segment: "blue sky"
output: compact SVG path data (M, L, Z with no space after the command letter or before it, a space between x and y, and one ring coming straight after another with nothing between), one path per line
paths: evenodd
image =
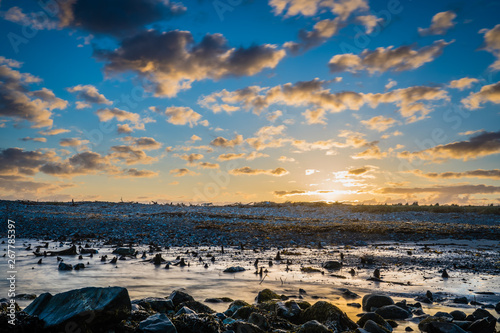
M424 203L497 204L500 198L499 166L500 41L499 2L323 0L217 1L141 1L81 0L38 2L1 0L0 9L1 50L0 55L0 195L6 199L69 200L112 200L193 202L312 201L321 200L371 203L418 202Z

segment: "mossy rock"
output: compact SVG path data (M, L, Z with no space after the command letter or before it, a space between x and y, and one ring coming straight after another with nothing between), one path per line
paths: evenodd
M355 329L359 326L351 320L349 318L341 309L334 305L328 302L324 301L318 301L313 305L305 310L303 312L300 319L300 322L303 323L310 321L315 320L323 324L329 328L338 331L345 331L351 329Z
M377 314L373 312L368 312L363 315L357 322L357 323L360 327L364 327L367 321L371 320L377 324L389 330L389 331L393 331L391 326L384 318Z
M281 296L269 289L264 289L257 294L256 301L257 303L261 303L269 301L275 299L281 299Z
M236 311L232 317L232 318L237 319L242 319L246 321L252 313L257 312L259 312L259 309L257 307L253 306L243 306Z
M199 313L212 314L216 312L208 306L204 304L197 301L187 301L178 305L175 310L176 312L178 311L185 306L191 309L197 313Z
M427 332L429 328L429 325L433 322L443 322L441 323L449 322L449 320L447 318L441 317L430 316L421 321L418 325L419 330L423 332Z

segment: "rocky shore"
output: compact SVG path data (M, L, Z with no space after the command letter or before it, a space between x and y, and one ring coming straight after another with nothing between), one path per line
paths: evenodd
M404 300L397 302L387 295L369 294L363 297L360 305L363 311L357 318L349 318L337 305L324 301L318 301L312 304L302 299L305 290L298 290L296 295L280 295L269 289L263 289L257 294L253 303L227 298L218 298L206 299L204 303L227 303L227 310L218 312L181 290L174 290L167 296L150 297L131 301L127 289L119 287L98 288L90 287L53 295L46 293L39 296L21 312L18 306L15 311L9 311L7 302L0 303L0 329L4 332L58 332L70 329L74 332L109 332L228 333L294 332L301 333L351 332L362 333L383 333L392 332L407 320L418 323L418 328L421 332L436 333L462 332L481 333L494 333L497 318L485 309L479 308L469 315L462 311L438 312L431 316L423 312L421 302L435 302L433 294L429 292L419 298L420 302ZM7 322L14 313L15 325L11 325ZM495 307L495 312L500 313L500 302ZM414 331L408 325L404 331Z

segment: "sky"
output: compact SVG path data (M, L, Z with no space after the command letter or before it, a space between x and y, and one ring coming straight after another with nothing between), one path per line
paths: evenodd
M212 0L208 1L128 0L0 0L0 199L52 201L87 200L156 202L215 203L275 201L333 201L368 204L395 203L496 205L500 203L500 18L500 1L322 0Z

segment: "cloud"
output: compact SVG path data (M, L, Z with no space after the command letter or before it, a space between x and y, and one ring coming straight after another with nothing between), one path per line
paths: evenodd
M179 168L181 169L176 169L170 170L170 174L174 175L174 177L182 177L187 175L192 176L199 175L199 173L197 173L186 168Z
M466 161L470 159L474 159L494 154L500 153L500 131L498 132L482 132L472 137L467 141L460 141L434 147L420 151L414 152L405 151L398 154L398 157L412 160L414 159L429 160L436 162L440 162L449 159L459 159Z
M480 30L480 33L484 33L484 41L482 49L492 53L497 59L490 67L491 69L496 70L500 70L500 23L493 28L489 30L485 29Z
M396 120L392 118L388 118L381 115L379 116L375 116L368 120L362 120L361 123L371 130L376 130L380 132L382 132L395 125L397 122Z
M373 166L362 166L364 167L356 168L348 170L348 174L357 176L365 174L375 169Z
M131 169L123 169L121 173L118 177L126 178L130 177L137 178L150 178L158 176L158 172L156 172L148 170L140 170L133 168L129 168Z
M350 156L354 159L381 159L387 157L387 152L382 152L378 146L377 147L376 142L372 142L374 143L370 143L369 148L357 154Z
M452 11L446 11L444 12L440 12L434 15L431 21L431 24L429 28L418 28L418 31L421 36L434 35L445 35L448 30L454 26L457 23L452 21L458 16Z
M226 153L228 154L223 154L219 155L217 159L220 161L225 161L237 159L245 158L246 154L244 153L234 154L236 153Z
M0 175L32 175L36 174L41 166L49 162L57 160L57 157L53 151L25 151L21 148L8 148L0 150Z
M65 109L68 105L67 101L57 98L51 90L44 88L34 91L30 90L29 85L40 82L40 79L27 73L22 73L12 68L19 67L21 63L1 57L0 62L0 116L5 117L12 118L18 121L25 120L32 123L32 128L51 127L53 123L52 117L54 109Z
M269 4L273 9L273 10L276 15L295 16L300 14L304 16L313 16L325 9L338 16L343 20L347 19L354 11L365 11L369 10L368 3L364 0L331 0L327 1L321 0L269 0Z
M204 162L200 162L199 161L198 166L205 169L219 169L220 165L216 163Z
M447 92L438 87L418 86L404 88L377 94L370 93L366 94L349 91L343 91L334 93L323 87L332 81L324 81L317 79L309 81L300 81L293 84L289 83L268 88L262 88L258 86L252 86L230 92L225 89L200 98L198 102L201 106L214 110L221 104L239 104L248 109L253 109L254 113L259 114L263 109L275 104L297 107L304 106L314 108L320 108L332 113L347 110L359 110L363 105L368 104L375 108L381 103L394 103L400 107L401 116L408 118L406 122L413 122L424 118L431 110L423 103L424 101L449 100Z
M246 166L241 168L230 170L229 173L233 175L259 175L261 174L275 176L280 177L289 174L289 172L285 169L281 167L279 167L275 169L263 170L265 169L253 169L250 167Z
M171 107L167 107L164 114L168 117L167 122L176 125L184 125L189 124L190 127L197 125L202 116L188 107L177 107L173 106Z
M67 146L74 147L75 147L83 145L89 143L89 141L87 140L82 140L78 138L62 138L59 143L61 145L59 146L69 147Z
M98 34L108 34L116 36L121 36L141 30L144 26L152 23L166 20L173 16L181 14L187 9L179 4L172 1L154 0L122 0L118 1L110 0L69 0L67 1L58 2L59 7L58 16L60 27L80 28Z
M355 20L364 26L366 30L366 34L371 34L374 30L374 29L377 25L378 24L384 20L373 15L364 15L362 16L357 16Z
M326 112L325 110L321 108L316 108L318 109L308 109L304 112L302 114L306 119L307 124L321 124L326 125Z
M437 40L432 45L413 50L412 46L401 46L394 49L393 46L385 47L380 47L374 50L363 50L360 55L355 55L351 53L334 55L330 60L328 64L331 72L335 72L348 71L354 73L365 70L372 74L376 72L399 71L403 71L412 70L420 67L426 63L430 62L442 54L444 47L452 43L454 41L448 42L441 40Z
M20 139L22 141L26 141L24 142L28 141L41 142L47 142L47 139L43 137L34 137L36 138L29 137L25 137Z
M387 187L378 189L376 192L383 194L406 194L429 193L434 193L454 195L475 194L487 194L500 193L500 186L489 186L481 184L482 185L465 185L443 186L438 186L423 188L419 187L407 188L398 187L394 188L389 188Z
M115 107L116 108L106 108L100 109L95 112L101 122L107 122L115 119L119 122L129 122L129 124L118 124L118 132L123 133L130 134L134 129L143 130L145 129L145 123L154 122L154 120L149 118L143 118L142 120L139 114L122 110Z
M44 164L40 169L41 172L51 175L61 177L71 177L79 175L97 174L103 172L112 174L118 172L117 168L111 165L109 158L94 152L88 152L88 151L73 155L65 161L59 162L57 161Z
M235 135L234 139L229 140L224 138L225 137L218 137L211 141L210 145L215 147L232 148L243 143L243 136L241 135Z
M301 30L298 35L299 42L288 42L284 44L284 47L294 54L307 51L308 50L323 43L334 35L336 35L341 28L346 25L338 17L332 20L328 19L322 20L316 23L311 31Z
M155 138L147 137L140 137L138 138L129 136L122 139L123 140L136 147L145 150L154 150L158 149L162 147L162 144L154 139Z
M397 85L397 81L393 80L394 79L389 79L388 83L385 86L385 90L388 90Z
M189 164L191 164L196 161L204 158L204 156L203 154L193 153L189 155L186 155L186 154L179 156L179 157L184 160L188 161Z
M196 142L197 141L202 140L201 137L200 137L196 135L192 135L190 139L192 142Z
M109 156L110 158L117 159L123 162L128 165L135 164L150 164L157 161L158 159L147 155L143 150L133 147L125 145L120 145L118 146L112 146L110 149L111 153Z
M469 109L477 109L481 107L481 104L489 102L496 104L500 104L500 82L498 82L493 84L482 86L480 90L481 91L477 92L470 93L468 97L461 100L462 104Z
M58 28L58 23L54 20L48 19L44 12L34 13L24 13L22 9L16 6L13 6L4 12L0 12L0 16L4 18L5 20L22 25L31 27L36 30L49 30Z
M473 84L479 82L479 80L474 78L465 77L460 79L450 81L449 86L449 87L454 88L461 90L463 90L471 87L472 85Z
M74 184L57 183L51 182L42 182L36 181L31 178L20 176L0 176L0 188L4 194L10 192L16 195L17 199L21 193L25 197L26 193L35 194L50 194L75 186Z
M53 130L40 131L38 132L39 134L48 136L52 136L56 135L70 132L70 130L64 129L51 129Z
M107 74L127 72L134 72L142 78L146 79L149 83L145 83L145 88L154 92L155 96L174 97L179 91L189 89L193 82L208 79L217 80L230 77L252 76L267 68L274 68L287 53L283 50L279 50L273 44L255 45L248 48L232 48L228 46L227 41L221 34L207 34L199 43L195 43L191 32L177 30L164 32L152 29L138 33L133 37L122 40L118 48L114 50L95 50L94 54L98 59L106 62L104 70Z
M493 179L497 180L500 179L500 169L486 170L480 169L476 169L478 170L473 170L461 172L447 172L439 173L433 172L429 173L425 173L420 170L415 170L409 171L418 176L433 179L449 179L472 178L480 178Z
M78 100L76 108L79 109L88 108L92 106L92 104L105 104L109 105L113 103L107 99L103 94L100 94L97 88L91 85L78 85L73 87L67 88L68 92L77 93L78 98L83 100L83 102L79 101Z
M273 194L277 197L299 196L313 196L317 195L334 194L341 195L356 194L357 192L358 191L346 190L317 190L313 191L305 190L292 190L288 191L274 191Z
M268 120L271 122L273 122L283 115L283 112L279 110L275 111L274 111L268 114L266 118Z
M297 161L293 158L288 157L284 156L280 156L278 159L278 161L283 162L294 162Z

